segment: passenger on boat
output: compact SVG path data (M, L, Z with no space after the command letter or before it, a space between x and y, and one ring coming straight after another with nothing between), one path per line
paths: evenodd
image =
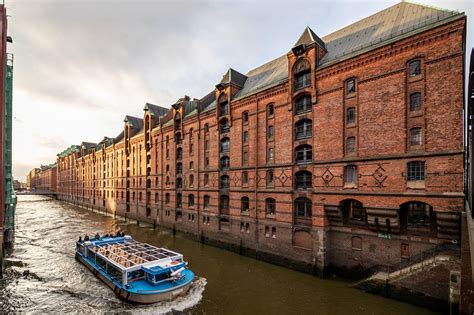
M82 238L83 237L79 236L79 241L77 242L82 243Z
M101 239L100 238L100 234L98 233L96 233L95 238L97 240Z
M90 240L88 235L86 234L84 238L84 241L89 241Z

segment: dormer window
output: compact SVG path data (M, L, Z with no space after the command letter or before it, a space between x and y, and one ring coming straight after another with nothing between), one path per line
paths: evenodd
M302 89L310 86L311 84L311 67L309 62L305 59L301 59L296 65L294 69L294 73L295 89L296 90Z
M224 116L229 114L228 104L228 100L226 94L221 94L221 95L219 98L219 104L220 116Z

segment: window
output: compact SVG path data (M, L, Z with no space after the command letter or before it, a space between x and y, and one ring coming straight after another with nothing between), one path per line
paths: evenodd
M311 85L311 70L310 63L305 59L301 59L295 66L294 72L295 86L295 90L298 90L307 87Z
M421 110L421 93L419 92L415 92L417 93L412 93L410 96L410 111L417 111Z
M170 183L170 177L168 176L166 176L166 185L169 185Z
M243 143L246 144L248 143L249 137L248 131L244 131L243 134Z
M191 193L188 197L188 206L190 207L194 207L194 195L192 194Z
M175 130L178 130L180 128L181 124L181 116L179 112L177 114L176 112L175 119Z
M248 185L248 172L244 171L242 174L242 181L243 185Z
M307 171L300 171L295 174L296 181L295 184L296 189L307 189L312 188L312 176L311 172Z
M351 94L356 92L356 84L354 79L349 79L351 80L346 81L346 94Z
M417 127L418 128L414 128L410 129L410 145L413 146L418 146L422 145L422 132L421 128Z
M267 171L266 176L266 182L267 186L274 186L274 172L272 171Z
M223 175L222 177L221 175L220 184L220 188L223 189L229 189L230 185L230 180L229 176L225 175Z
M194 176L195 175L191 174L189 176L189 186L192 187L194 186Z
M355 152L355 137L350 137L346 139L346 153L350 153Z
M222 94L219 98L219 102L220 116L228 115L229 113L228 106L228 102L226 94Z
M425 162L421 161L412 161L414 162L409 162L407 165L407 181L416 181L425 180Z
M268 116L271 117L274 115L274 106L275 105L271 104L270 105L269 104L267 108L268 114Z
M166 172L169 172L170 170L170 166L168 165L166 165Z
M248 165L249 161L248 151L244 150L243 155L243 165Z
M177 163L176 168L176 173L178 174L182 174L182 172L183 168L182 163Z
M230 139L228 138L223 138L221 141L221 152L228 152L230 149Z
M178 148L176 152L176 158L177 160L181 160L183 156L183 150L182 148Z
M183 179L181 178L177 178L176 181L176 188L178 189L182 189L183 187Z
M182 144L182 140L181 133L176 133L175 138L177 144Z
M267 198L265 201L265 209L266 215L275 215L276 211L276 203L275 199L271 198Z
M189 164L189 168L190 170L194 170L194 163L192 160Z
M209 182L209 176L208 174L204 174L204 186L208 186Z
M312 135L312 121L308 119L305 119L298 121L295 126L296 139L301 139L309 137L313 136Z
M209 141L210 140L206 139L204 141L204 150L207 151L209 150Z
M179 192L177 195L176 193L176 208L182 208L182 196Z
M296 114L299 114L305 112L311 111L311 97L308 95L304 95L296 100L295 105Z
M227 215L229 215L229 197L225 195L222 195L220 198L220 204L219 206L220 214Z
M344 185L356 185L357 183L358 172L357 171L357 166L353 165L349 165L344 167Z
M243 123L245 124L249 123L248 122L249 115L247 111L245 113L244 111L242 115Z
M348 108L346 112L346 122L348 125L353 124L355 124L356 115L355 108L353 107L349 108Z
M230 128L230 125L229 120L225 119L223 119L222 121L221 119L220 126L220 131L221 133L225 133L229 132Z
M341 208L345 222L345 223L352 222L366 222L366 217L367 217L365 208L364 208L362 203L356 200L350 199L351 200L346 200L341 203Z
M169 156L169 136L166 136L166 157L168 160ZM128 159L127 162L128 164Z
M230 160L228 156L225 156L221 158L221 170L229 170L230 166Z
M412 77L417 76L421 74L421 64L419 60L416 60L409 63L409 76Z
M205 195L203 199L204 201L203 200L203 205L205 209L209 208L210 202L210 197L209 195Z
M159 200L158 193L155 193L155 203L158 204Z
M165 204L168 205L170 204L170 194L168 193L166 193L165 198Z
M267 161L269 163L273 163L274 161L274 150L273 148L269 148L268 150Z
M206 156L204 161L205 167L206 168L210 167L209 166L209 157Z
M267 135L268 140L273 140L274 134L274 127L272 126L268 126L268 130Z
M302 146L298 146L295 151L295 157L296 163L304 163L311 162L312 160L312 147L309 145L300 145Z
M204 133L207 134L209 133L209 125L207 122L204 126Z
M242 197L241 200L241 212L248 212L249 210L249 198L247 197Z
M295 205L294 209L295 213L295 217L311 218L312 216L312 203L310 199L304 197L300 197L295 200Z
M426 203L420 202L408 202L410 203L404 204L402 208L406 211L407 221L407 226L410 227L420 228L421 227L430 227L431 223L431 217L435 215L432 212L432 207Z

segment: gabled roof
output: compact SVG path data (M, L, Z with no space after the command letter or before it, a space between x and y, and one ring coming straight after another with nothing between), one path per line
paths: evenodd
M116 143L120 142L124 137L124 130L123 130L115 137L114 142Z
M391 41L398 40L435 27L450 21L463 15L464 14L456 11L447 10L419 4L403 1L379 12L345 27L335 32L323 37L323 39L326 43L328 52L321 61L322 64L328 63L332 61L336 61L343 56L350 56L358 52L362 53L389 43Z
M97 145L96 143L86 142L82 142L80 146L80 147L85 149L87 154L88 152L89 154L89 150L92 148L96 147Z
M211 110L215 108L216 102L216 94L214 90L212 91L203 97L199 100L199 111L202 112L206 112Z
M149 103L146 103L144 109L146 111L148 111L153 115L158 117L166 115L169 110L168 108L163 107Z
M222 79L219 83L232 83L240 87L243 87L247 78L248 77L235 70L231 68L229 68L229 70L224 74Z
M312 43L315 42L321 47L325 49L326 49L326 45L322 39L316 35L312 29L308 26L306 28L298 40L293 47L295 47L301 45L307 45Z
M129 136L131 137L133 136L142 130L143 126L143 120L144 119L135 117L128 115L126 115L124 121L126 123L130 126L133 127Z

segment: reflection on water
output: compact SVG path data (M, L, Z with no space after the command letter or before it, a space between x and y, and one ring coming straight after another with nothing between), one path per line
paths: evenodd
M40 196L20 196L17 208L17 226L15 247L10 259L5 278L0 284L0 313L11 311L56 312L102 312L106 311L144 313L168 313L175 312L217 314L405 314L431 314L430 312L413 306L365 293L348 287L347 282L337 280L321 279L201 244L179 235L173 236L169 231L138 226L134 223L126 223L120 220L82 209ZM74 259L74 246L78 235L114 232L120 230L140 241L177 251L183 254L198 279L188 294L173 301L146 306L129 305L117 299L110 289Z

